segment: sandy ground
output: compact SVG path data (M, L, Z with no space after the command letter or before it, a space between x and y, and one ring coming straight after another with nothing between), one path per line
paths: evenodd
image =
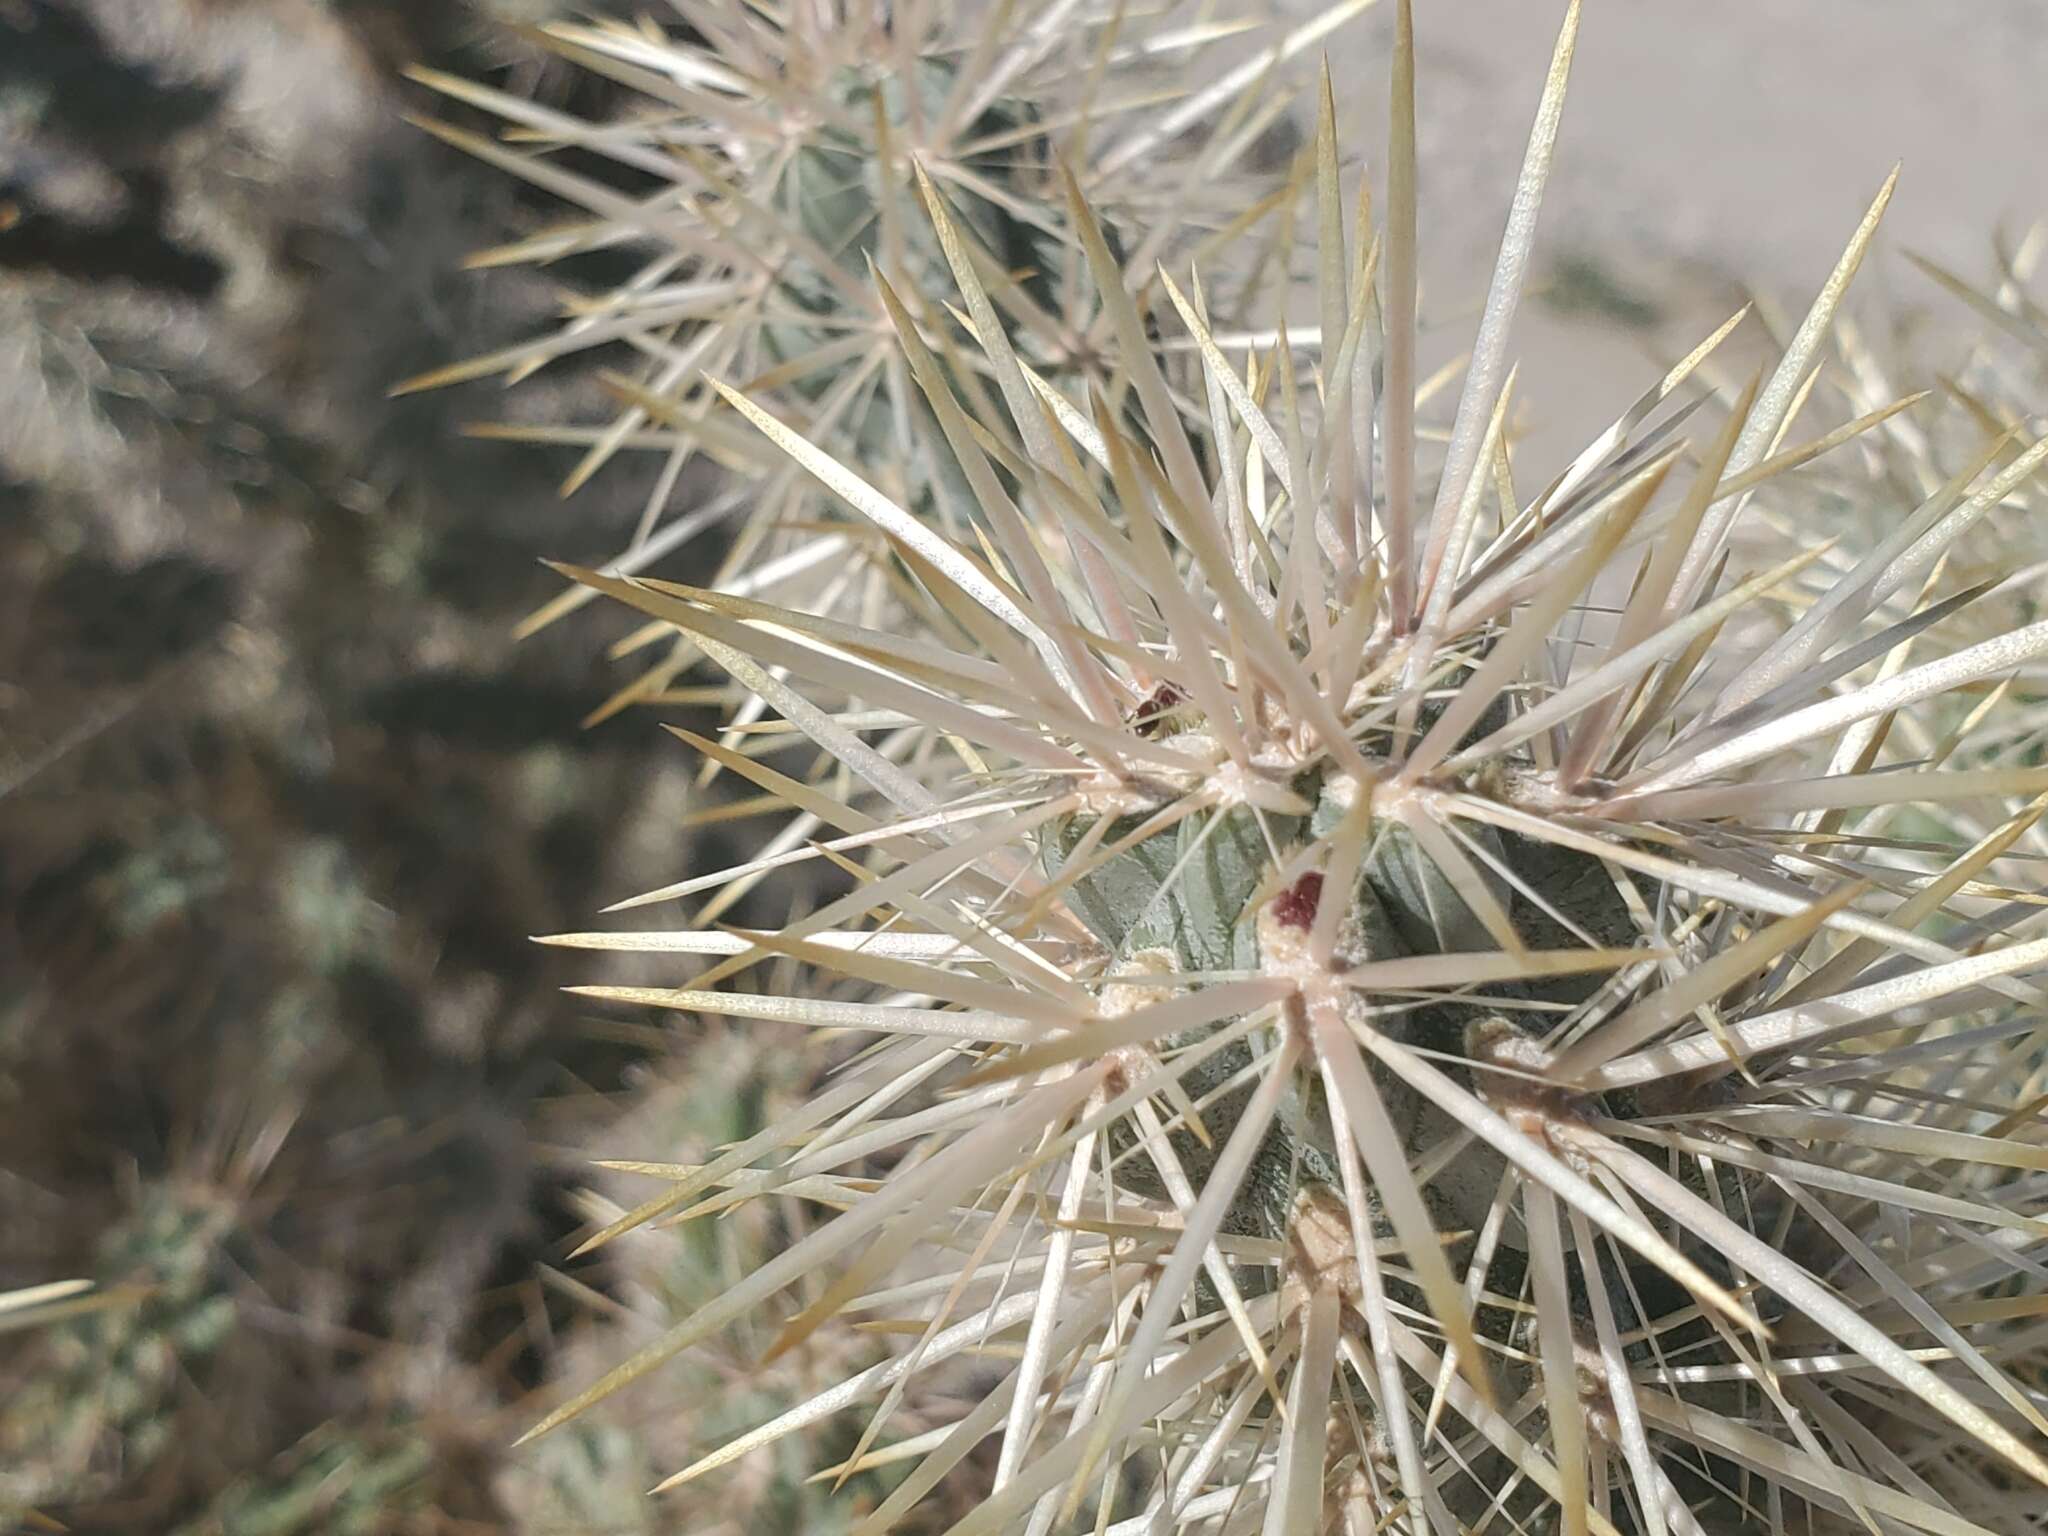
M1899 256L1914 250L1978 279L1990 272L1993 235L2018 237L2048 206L2048 5L2031 0L1592 0L1586 6L1540 232L1536 277L1551 289L1525 305L1517 333L1527 438L1518 465L1531 480L1612 415L1649 378L1647 359L1676 357L1753 290L1797 319L1895 161L1903 171L1876 248L1856 285L1861 313L1906 307L1967 331L1974 322ZM1416 0L1418 123L1425 300L1446 323L1439 356L1465 345L1483 291L1564 7L1553 0ZM1333 47L1331 61L1347 148L1383 173L1392 0L1384 0Z

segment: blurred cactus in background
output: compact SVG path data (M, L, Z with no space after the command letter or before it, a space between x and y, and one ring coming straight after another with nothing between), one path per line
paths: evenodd
M426 1477L434 1454L428 1442L395 1428L364 1439L326 1429L311 1436L259 1476L244 1479L223 1491L206 1514L179 1527L173 1536L378 1536L407 1526L406 1514L422 1501L408 1495Z
M744 1467L715 1503L697 1506L647 1498L663 1467L801 1405L819 1385L879 1364L885 1341L853 1322L840 1322L768 1361L772 1333L749 1329L611 1399L572 1427L516 1454L502 1477L501 1496L523 1536L562 1536L587 1530L666 1530L681 1517L695 1530L788 1536L853 1530L901 1476L901 1460L887 1458L842 1477L844 1459L858 1448L860 1424L852 1415L829 1416L803 1437ZM667 1065L650 1066L613 1117L591 1133L595 1147L633 1149L630 1162L602 1155L574 1162L600 1178L579 1202L587 1217L585 1242L602 1242L598 1268L578 1271L577 1284L596 1284L609 1300L570 1330L558 1346L561 1375L568 1380L647 1342L717 1297L810 1230L811 1206L799 1199L665 1206L680 1225L645 1226L647 1200L659 1205L679 1172L719 1149L745 1144L806 1099L829 1062L815 1050L764 1048L757 1037L710 1021L675 1044ZM925 1390L902 1408L906 1422L923 1424L954 1382Z
M652 1464L637 1431L594 1420L507 1466L500 1479L503 1503L514 1512L512 1528L524 1536L577 1536L586 1532L616 1533L620 1536L649 1536L662 1527L662 1518L646 1493L654 1479Z
M220 1247L232 1228L232 1208L200 1192L161 1187L143 1193L132 1219L106 1234L97 1266L102 1303L76 1319L55 1325L45 1344L48 1358L42 1371L0 1406L0 1525L11 1529L41 1505L81 1503L149 1467L174 1433L169 1405L191 1371L209 1358L235 1325L234 1300L223 1288L225 1262Z

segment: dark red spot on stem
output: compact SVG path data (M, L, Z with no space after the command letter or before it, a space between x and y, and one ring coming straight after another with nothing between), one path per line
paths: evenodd
M1162 681L1142 703L1134 719L1134 728L1141 737L1149 738L1161 733L1168 715L1186 701L1188 695L1171 681Z
M1302 875L1274 899L1275 918L1284 926L1304 931L1312 927L1317 916L1324 880L1323 873L1311 871Z

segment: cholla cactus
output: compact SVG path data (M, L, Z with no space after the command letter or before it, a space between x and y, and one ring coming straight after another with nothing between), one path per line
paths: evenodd
M2048 543L2039 532L2039 477L2020 476L2006 489L1999 517L1988 516L1990 504L1963 493L1987 468L2005 469L2027 452L2044 425L2043 401L2048 399L2048 339L2032 289L2048 235L2042 225L2010 251L1998 247L1995 281L1979 286L1924 258L1909 257L1936 289L1927 305L1894 309L1878 321L1840 327L1842 363L1822 380L1858 411L1907 369L1938 379L1944 387L1928 408L1889 423L1852 454L1831 463L1814 488L1816 517L1829 519L1852 537L1830 561L1839 565L1881 544L1897 549L1908 533L1870 512L1872 483L1901 487L1928 504L1942 504L1940 571L1954 589L1985 589L1956 620L1964 632L1982 636L2042 617ZM1978 750L2021 754L2035 750L2044 670L2032 664L2010 674L1998 726L1974 739ZM1899 588L1885 612L1902 619L1922 592L1918 586Z
M234 1325L234 1301L222 1288L221 1245L232 1228L232 1206L208 1191L162 1186L149 1191L130 1220L109 1233L101 1247L101 1289L47 1339L48 1363L0 1409L0 1524L11 1529L34 1508L91 1498L107 1482L148 1463L164 1448L170 1429L169 1408L180 1374L215 1351Z
M764 1368L758 1362L774 1335L744 1332L686 1360L511 1462L504 1473L501 1498L523 1536L562 1536L589 1530L665 1529L645 1499L652 1467L710 1436L737 1435L805 1400L817 1385L873 1366L882 1355L874 1341L844 1325L827 1328ZM627 1210L614 1196L632 1199L678 1166L668 1159L749 1141L803 1098L819 1063L802 1052L765 1050L744 1032L713 1025L691 1040L672 1071L636 1086L629 1110L601 1130L606 1148L632 1148L635 1160L602 1162L599 1184L583 1196L592 1233L611 1229ZM803 1201L757 1201L670 1229L639 1229L604 1247L606 1305L564 1342L565 1369L617 1355L695 1311L796 1239L812 1220ZM888 1490L888 1470L817 1482L811 1454L829 1439L844 1453L859 1439L858 1416L841 1415L803 1445L791 1443L753 1463L720 1501L734 1531L799 1536L847 1529ZM926 1405L913 1401L904 1417L923 1422Z
M650 1536L655 1529L655 1514L644 1494L652 1475L646 1451L633 1431L622 1426L585 1420L514 1461L502 1473L504 1501L521 1536L567 1536L584 1531L601 1531L622 1536Z
M775 933L696 928L561 936L560 943L701 958L681 987L586 989L619 1002L873 1036L824 1089L606 1229L792 1195L838 1212L540 1422L540 1435L809 1282L771 1357L845 1315L885 1325L904 1347L675 1472L687 1484L859 1403L874 1403L864 1442L912 1468L859 1531L890 1529L988 1443L995 1466L954 1532L1625 1530L1662 1536L1737 1529L1982 1531L1910 1465L1918 1447L1871 1428L1873 1397L1923 1439L1998 1466L2014 1522L2048 1481L2048 1417L2006 1363L2031 1345L2048 1184L2035 1033L2048 948L2008 856L2043 808L2048 772L2028 765L1940 773L1878 757L1891 727L2048 652L2048 622L1950 646L1943 599L1888 627L1870 616L1935 575L1948 501L1900 509L1901 538L1811 591L1825 545L1729 571L1735 535L1785 472L1879 424L1903 403L1787 448L1795 411L1892 188L1888 180L1773 371L1737 392L1719 426L1686 440L1710 336L1526 505L1512 470L1508 346L1578 27L1568 7L1440 468L1418 452L1413 26L1398 5L1384 219L1348 215L1330 113L1315 150L1320 345L1212 330L1197 285L1160 275L1174 333L1156 341L1078 187L1067 189L1116 394L1063 392L994 324L974 330L1000 409L942 365L962 334L876 279L908 365L974 497L973 538L951 538L736 390L715 386L752 425L889 540L917 625L880 628L705 589L583 572L586 581L686 634L789 729L699 749L830 831L646 898L719 891L812 859L848 876L843 890ZM907 1435L893 1410L906 1386L995 1345L1004 1374L942 1426ZM1988 819L1976 842L1865 831L1893 809L1966 804ZM1959 486L1955 502L1988 510L2048 456L2048 442ZM774 960L814 978L798 989L719 989ZM1200 359L1198 389L1177 395L1159 364L1176 347ZM830 761L817 780L766 759L807 743ZM988 313L983 272L950 264L970 314Z
M859 561L876 542L831 514L809 481L731 430L703 376L747 379L811 437L861 464L895 499L960 536L946 509L969 498L940 432L904 371L866 270L872 261L906 294L937 294L950 259L970 260L988 288L983 325L1000 309L1025 357L1054 376L1087 369L1107 333L1080 313L1085 296L1054 173L1064 159L1120 226L1144 230L1129 258L1142 275L1165 250L1230 241L1281 193L1239 167L1290 104L1283 66L1371 2L1344 0L1291 32L1213 17L1209 6L885 6L870 0L776 8L731 1L685 8L682 28L626 23L549 27L541 36L567 59L644 95L644 105L617 121L595 123L432 71L420 79L513 125L507 143L430 122L433 133L563 198L585 217L475 258L479 264L626 257L634 269L610 292L571 299L556 332L406 382L401 391L497 373L515 380L571 355L625 346L645 360L635 377L611 377L623 407L610 423L483 430L585 450L563 487L569 494L624 448L658 451L662 461L630 547L610 569L639 572L747 508L751 514L710 585L869 618L895 597L886 562ZM685 469L702 452L764 478L668 520ZM611 704L657 697L697 653L685 646ZM934 185L951 197L956 218L941 241L922 208ZM535 630L591 595L575 587L528 622Z
M392 1529L418 1500L419 1485L431 1462L433 1452L424 1438L401 1426L371 1437L358 1437L330 1427L315 1432L258 1477L248 1478L224 1490L205 1515L181 1525L174 1536L375 1536Z
M1820 374L1821 392L1834 391L1853 411L1863 411L1908 372L1939 380L1942 390L1925 407L1891 421L1810 476L1799 514L1842 530L1845 538L1802 579L1814 599L1875 557L1897 560L1908 545L1939 550L1876 606L1876 621L1908 636L1944 593L1942 633L1950 645L1986 640L2040 620L2048 546L2039 535L2044 343L2033 288L2048 228L2036 228L2014 246L1996 245L1994 280L1981 285L1919 256L1909 258L1941 293L1838 325L1839 364ZM1944 769L1960 777L2041 764L2044 664L2034 657L1967 691L1891 718L1846 744L1845 764ZM1872 1427L1877 1438L1961 1516L1991 1529L2043 1530L2048 1514L2007 1468L1972 1440L1885 1412ZM1873 807L1856 825L1858 837L1980 847L1996 842L2017 868L2048 853L2037 801L2014 825L1995 803L1960 799ZM2038 1326L2040 1285L2014 1277L1994 1296L1956 1304L1985 1325L1973 1342L1993 1341L2016 1386L2038 1405L2048 1373L2048 1331ZM2016 1106L2009 1131L2022 1136L2038 1118L2048 1081L2048 1058L2023 1037L1999 1053L1954 1056L1959 1070L1942 1091L1960 1092L1973 1075L1999 1083L1998 1101ZM2037 1209L2022 1174L1979 1182L1988 1198ZM2016 888L1983 892L2025 902L2036 882L2024 876ZM1896 514L1901 495L1921 501L1916 516L1902 523ZM1907 660L1909 638L1886 663L1895 669Z

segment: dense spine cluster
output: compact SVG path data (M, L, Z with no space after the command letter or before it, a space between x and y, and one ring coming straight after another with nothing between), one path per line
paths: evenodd
M639 573L724 540L709 586L869 620L899 607L885 549L802 474L732 427L707 379L739 380L815 441L861 465L893 499L961 539L969 536L955 509L971 499L941 430L906 368L867 270L878 264L915 306L939 302L951 260L971 261L1004 313L1019 351L1053 379L1103 381L1095 362L1108 334L1092 315L1058 185L1069 169L1132 238L1141 266L1163 255L1228 249L1284 196L1284 178L1250 167L1285 139L1298 80L1288 64L1373 3L1343 0L1292 29L1187 3L1156 8L887 6L872 2L779 8L727 3L688 7L683 28L621 23L550 26L538 40L567 59L636 93L634 108L597 122L450 76L421 71L424 83L510 124L501 141L429 121L430 131L562 199L573 220L474 258L477 265L624 260L631 275L605 292L571 295L553 332L401 383L401 392L496 374L513 381L588 357L632 361L605 371L620 410L610 422L480 427L486 433L583 450L562 488L569 495L623 451L658 455L659 467L630 545L607 570ZM598 712L669 700L702 653L678 644ZM1270 253L1241 260L1240 308L1281 271ZM693 465L737 470L743 480L725 494L694 497ZM591 597L575 584L522 627L531 634ZM923 205L941 187L956 215L942 241ZM629 655L668 635L648 630L623 649Z
M2029 486L2048 444L1999 437L1917 497L1866 483L1882 538L1826 544L1778 533L1801 467L1899 437L1921 397L1860 400L1853 420L1810 435L1800 425L1843 301L1892 190L1887 181L1773 370L1719 389L1704 366L1739 315L1656 381L1546 487L1517 487L1510 344L1579 26L1568 5L1454 415L1440 434L1418 422L1414 44L1409 4L1399 0L1384 186L1347 185L1328 93L1282 241L1314 242L1316 334L1213 313L1202 283L1139 226L1105 224L1089 176L1053 172L1028 210L965 175L919 176L919 235L883 159L828 198L765 196L800 283L847 294L847 335L776 286L702 297L614 427L592 434L593 462L657 419L673 462L704 448L755 470L756 517L719 573L688 584L634 576L637 556L578 580L641 611L676 660L716 665L736 706L720 740L682 732L707 764L790 814L756 856L621 905L706 899L683 924L551 939L693 966L675 987L586 987L593 998L857 1039L811 1097L694 1165L638 1164L656 1191L585 1244L774 1199L830 1213L538 1424L541 1435L766 1309L777 1359L852 1321L894 1345L669 1476L680 1487L857 1409L865 1425L834 1475L889 1469L890 1492L851 1529L878 1534L979 1478L949 1532L1449 1532L1992 1531L2013 1528L2048 1480L2038 1257L2048 1217L2039 984L2048 956L2031 893L2048 769L1968 748L2009 680L2048 655L2048 624L1950 579L1950 548ZM776 560L832 560L796 487L857 528L868 595L782 586ZM912 66L866 96L875 142L983 77ZM773 932L721 924L737 894L791 867L820 875L819 899ZM920 432L921 480L854 399L868 389ZM980 1389L907 1423L906 1397L980 1363ZM1026 281L994 259L995 217L1049 264ZM647 45L699 107L696 53ZM1058 115L961 116L1023 142ZM593 197L592 240L641 227ZM838 262L874 222L871 272ZM702 144L674 148L717 197Z

